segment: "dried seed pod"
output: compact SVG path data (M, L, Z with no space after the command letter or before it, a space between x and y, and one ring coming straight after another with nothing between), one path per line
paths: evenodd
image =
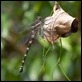
M53 9L53 13L52 16L50 16L45 19L43 28L44 30L43 29L44 33L43 31L44 35L44 39L45 39L52 44L60 37L66 37L70 35L72 33L77 31L78 30L77 25L78 27L78 21L76 20L77 19L71 16L67 13L57 4L56 3Z

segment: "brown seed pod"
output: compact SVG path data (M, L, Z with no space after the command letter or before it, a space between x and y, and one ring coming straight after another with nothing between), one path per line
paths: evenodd
M77 19L71 16L67 13L57 4L55 4L55 6L53 8L53 12L52 16L47 17L44 21L43 31L44 35L44 39L46 39L49 43L53 44L59 37L66 37L70 35L72 33L77 31L78 30L77 25L78 27L78 21L76 20Z

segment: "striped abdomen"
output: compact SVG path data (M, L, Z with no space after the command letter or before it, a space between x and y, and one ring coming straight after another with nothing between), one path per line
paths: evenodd
M19 71L22 72L23 70L23 68L27 54L32 43L34 38L35 38L35 36L41 24L41 17L38 17L35 21L31 26L32 28L30 32L30 36L28 40L25 44L27 44L26 52L24 56L24 59L22 60L22 64Z

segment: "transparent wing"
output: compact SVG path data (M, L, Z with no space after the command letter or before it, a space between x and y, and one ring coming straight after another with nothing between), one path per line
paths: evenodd
M41 24L41 18L37 18L34 23L29 27L32 28L28 31L26 30L22 32L22 36L20 35L22 37L18 43L18 45L28 45L29 40L33 39L32 38L32 34L35 38L35 34L39 31L38 30Z
M28 44L28 42L31 38L31 29L30 31L26 33L26 32L23 34L22 35L18 41L17 45L19 46L20 45L24 45L24 47L27 42Z

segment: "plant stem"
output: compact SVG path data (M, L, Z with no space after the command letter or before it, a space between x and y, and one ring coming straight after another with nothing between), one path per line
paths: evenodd
M71 81L64 71L60 64L59 65L59 66L61 70L64 75L68 80L69 81Z

